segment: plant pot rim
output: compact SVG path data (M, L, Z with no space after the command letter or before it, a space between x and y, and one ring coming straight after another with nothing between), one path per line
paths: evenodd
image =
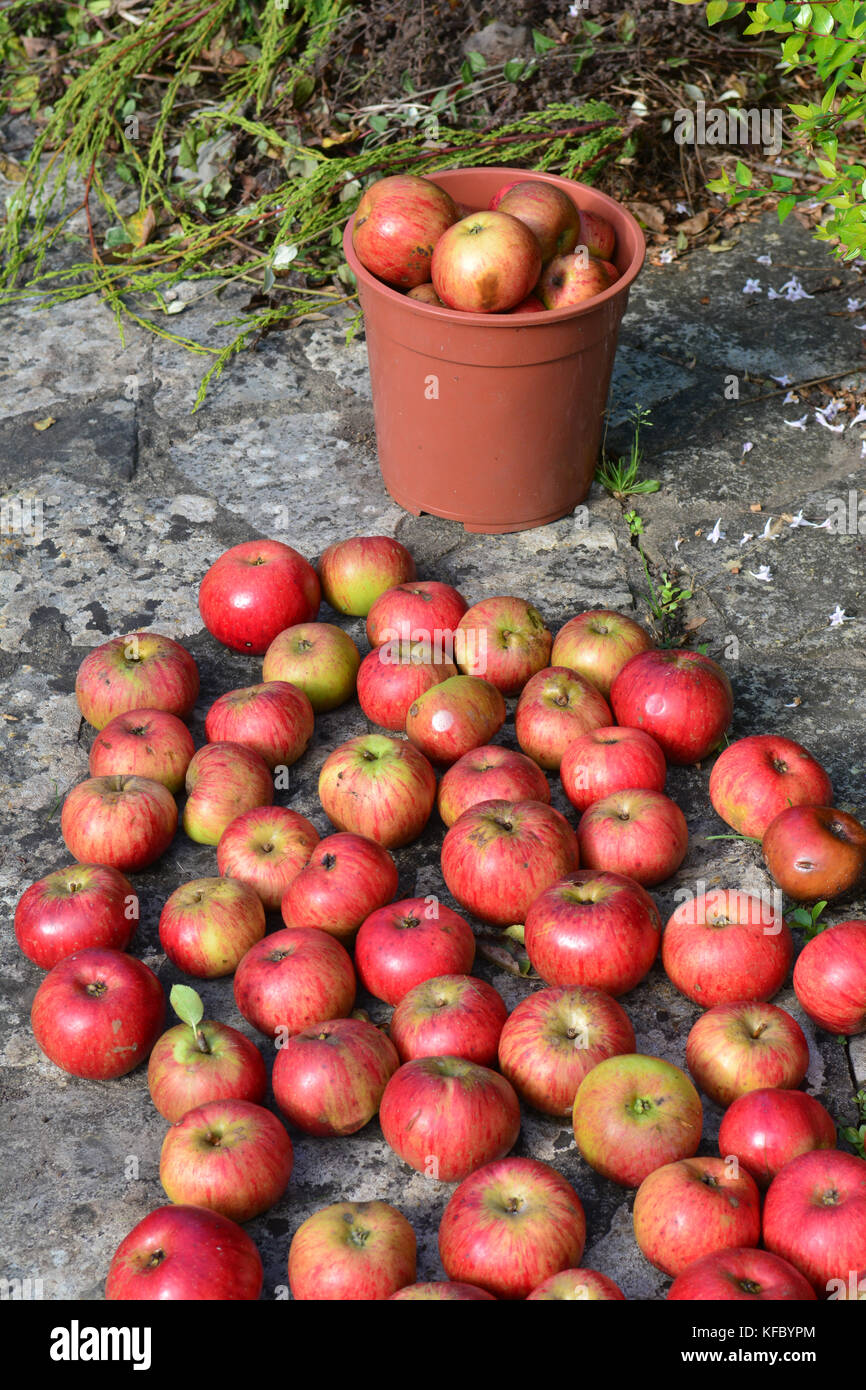
M643 231L633 215L621 204L592 186L554 174L508 166L459 166L432 172L423 176L448 191L449 176L482 175L496 174L505 180L513 176L534 181L550 182L562 188L576 201L576 191L590 195L589 201L595 205L591 210L599 212L612 222L619 236L623 224L630 225L635 235L636 248L631 260L616 282L605 291L577 305L543 311L485 313L450 309L410 299L407 294L391 286L368 271L360 262L353 248L352 235L356 214L352 214L345 227L343 237L344 255L359 284L374 293L399 302L412 314L420 315L429 322L431 315L443 322L490 325L493 329L524 328L541 328L565 320L578 318L594 311L608 300L627 292L643 266L646 254L646 245Z

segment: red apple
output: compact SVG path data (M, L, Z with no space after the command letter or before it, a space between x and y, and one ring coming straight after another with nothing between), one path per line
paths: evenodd
M617 1284L605 1275L593 1270L582 1269L565 1270L546 1279L527 1296L527 1301L537 1300L542 1301L625 1301L625 1296Z
M400 1064L397 1052L388 1037L371 1023L350 1017L320 1022L294 1035L277 1051L273 1073L273 1088L277 1105L289 1122L306 1133L321 1136L354 1134L368 1123L378 1111L386 1084Z
M450 585L436 581L416 581L394 586L376 599L367 616L366 631L371 647L377 647L389 642L423 643L431 648L435 659L451 660L453 656L453 635L468 605L462 595Z
M436 292L432 282L428 282L415 286L407 292L407 298L437 307L446 307Z
M118 716L133 710L163 710L183 718L192 712L199 690L199 675L197 665L188 651L170 638L147 630L114 638L89 652L80 665L75 682L76 695L83 718L97 729L102 729Z
M578 866L579 856L576 836L563 815L539 801L490 801L477 804L463 813L445 835L441 855L442 873L449 890L459 903L482 920L504 926L525 921L530 905L544 889Z
M378 726L400 733L405 731L408 712L414 701L433 686L457 675L457 668L449 661L433 661L431 649L426 643L389 643L368 652L361 664L357 680L359 704L366 717Z
M785 1165L800 1154L815 1149L831 1149L836 1147L836 1127L833 1118L816 1098L798 1090L768 1088L752 1090L732 1101L723 1118L718 1137L719 1153L723 1159L735 1158L751 1173L760 1187L765 1188Z
M320 772L318 791L323 809L336 828L367 837L388 848L399 847L417 839L428 821L435 801L436 779L430 763L413 745L384 735L370 734L354 738L341 745L328 756Z
M754 1180L745 1169L733 1173L721 1158L694 1157L673 1162L655 1169L642 1181L635 1198L633 1216L635 1239L644 1257L668 1276L675 1277L697 1259L725 1248L745 1248L757 1246L761 1234L760 1193Z
M732 718L733 696L730 682L724 670L712 659L698 652L666 649L642 652L627 661L614 680L610 698L617 724L644 729L658 742L668 761L677 764L694 764L708 756L719 743Z
M172 962L185 973L201 978L213 979L232 974L247 951L266 934L265 910L259 897L253 888L238 880L219 877L193 879L182 884L170 895L162 910L159 921L160 944Z
M850 1035L866 1032L866 920L849 920L825 929L807 943L796 961L793 978L794 990L801 1005L812 1020L820 1027L831 1033Z
M163 988L154 973L142 962L119 951L94 947L78 951L64 958L48 972L36 992L31 1011L31 1022L36 1042L49 1060L66 1072L79 1077L102 1080L124 1075L145 1061L163 1027L165 1012Z
M266 911L279 911L284 896L291 884L307 863L319 841L319 834L309 820L289 808L270 806L255 808L242 814L229 824L220 838L217 848L217 863L220 874L243 883L256 893Z
M137 776L113 776L88 779L72 789L64 801L61 813L61 832L66 845L73 857L83 864L99 864L125 872L141 870L159 858L170 845L177 827L178 813L173 796L161 783Z
M628 617L611 610L600 609L582 612L565 623L555 637L551 654L551 664L567 667L589 681L608 699L614 679L630 657L653 648L653 641L643 627Z
M767 1251L748 1248L713 1251L695 1261L678 1275L668 1291L667 1299L671 1301L814 1301L816 1296L810 1284L792 1265Z
M570 743L589 730L610 725L612 717L606 700L590 682L563 666L552 666L537 673L528 681L519 698L515 716L515 732L521 748L545 770L558 770L565 752Z
M320 1021L349 1016L354 1003L356 980L350 956L336 939L316 929L296 928L273 932L250 948L239 965L234 977L234 994L237 1007L244 1018L267 1037L291 1036Z
M274 798L274 786L271 771L262 756L255 750L233 742L213 742L198 750L187 769L186 781L187 799L183 815L183 828L189 837L199 843L217 845L226 828L240 815L257 807L270 806Z
M686 1063L697 1085L712 1099L723 1107L749 1092L769 1087L796 1088L805 1077L809 1061L808 1044L801 1028L794 1018L784 1010L766 1002L737 1002L715 1006L699 1017L689 1033L686 1048Z
M151 1212L125 1237L112 1258L104 1291L108 1301L258 1301L263 1283L262 1261L253 1242L244 1230L218 1213L195 1206L165 1205Z
M546 312L544 304L533 292L527 296L508 312L512 314L525 313L535 313Z
M585 1075L599 1062L613 1055L634 1053L636 1035L626 1012L613 998L599 990L583 987L538 989L519 1004L508 1018L501 1033L498 1052L500 1069L523 1100L542 1112L553 1115L572 1115L577 1090Z
M211 1209L241 1224L269 1209L279 1200L288 1185L293 1165L293 1147L286 1129L271 1112L246 1100L228 1099L210 1101L188 1112L168 1130L160 1155L160 1180L170 1201Z
M281 542L261 539L241 543L224 552L210 567L201 582L198 599L201 616L206 628L216 640L232 650L262 656L276 636L293 625L316 620L321 600L321 590L317 575L310 563L293 548Z
M601 259L601 264L607 273L611 283L615 283L620 277L621 273L616 265L612 261L605 259Z
M617 996L628 992L647 974L657 955L661 939L661 918L652 897L637 883L622 875L593 871L572 873L549 887L535 898L525 919L525 947L531 963L542 979L552 986L589 986Z
M434 685L415 699L407 710L405 727L409 741L434 762L451 764L475 748L487 744L500 729L506 718L506 708L503 696L493 684L478 677L456 674Z
M496 202L496 210L518 218L534 233L541 249L543 263L572 250L577 243L580 227L580 214L569 196L556 185L538 180L515 182Z
M548 665L552 639L539 612L525 600L509 596L488 598L468 609L460 621L455 639L455 660L462 673L485 678L506 695L518 694L530 677Z
M386 1086L380 1105L379 1118L385 1141L405 1163L427 1177L444 1182L458 1182L483 1164L505 1156L516 1142L520 1128L520 1106L511 1084L495 1071L455 1056L438 1056L416 1059L399 1067Z
M287 682L306 694L315 713L330 711L353 697L361 658L358 648L350 636L335 624L314 622L297 624L278 634L269 645L263 659L262 678L265 683Z
M187 726L176 716L159 709L143 709L119 715L103 728L92 745L89 757L89 770L93 778L115 775L134 775L162 783L174 795L183 788L186 770L196 748Z
M577 1146L586 1162L603 1176L626 1187L638 1187L649 1174L666 1164L695 1155L700 1142L702 1127L702 1106L697 1092L685 1073L668 1061L654 1057L635 1054L611 1057L597 1064L580 1083L574 1103L573 1124Z
M387 283L400 288L413 288L429 281L434 248L443 234L458 218L457 208L449 195L430 180L410 174L399 174L377 180L364 191L355 214L352 236L353 249L364 267Z
M495 745L486 745L467 752L443 774L437 793L437 805L441 819L450 828L463 812L484 800L513 801L536 800L549 805L552 794L547 779L536 763L524 754Z
M771 1182L765 1201L763 1221L763 1241L766 1248L794 1265L809 1281L820 1298L838 1290L832 1286L832 1281L841 1281L844 1287L852 1275L866 1267L866 1161L851 1154L836 1150L813 1150L792 1159Z
M148 1087L156 1109L172 1124L189 1111L207 1102L234 1099L260 1104L265 1097L268 1078L262 1054L246 1036L228 1025L212 1020L202 1021L203 1007L195 991L176 985L171 992L171 1003L184 1021L162 1033L151 1052L148 1067Z
M435 245L431 266L431 279L437 293L447 307L478 313L502 312L512 308L533 290L538 280L542 262L541 250L534 234L523 222L503 212L481 211L460 220L443 233Z
M314 715L311 703L303 691L285 681L273 681L228 692L217 699L208 712L205 724L205 733L209 743L236 743L252 749L260 754L271 770L278 766L290 766L298 760L305 750L313 733Z
M486 982L464 974L445 974L423 981L403 995L393 1012L389 1027L390 1035L402 1062L433 1056L454 1056L485 1066L495 1064L500 1035L507 1016L507 1009L499 993Z
M383 1201L339 1202L315 1212L295 1232L289 1250L288 1273L290 1287L294 1300L341 1301L385 1300L401 1288L413 1283L416 1277L416 1238L411 1225L399 1211Z
M772 878L786 895L798 901L832 900L854 893L866 882L866 828L852 816L831 807L795 806L784 810L771 821L763 836L761 849L765 864Z
M390 1301L495 1301L494 1296L473 1285L457 1282L441 1281L408 1285L390 1296Z
M769 1000L782 987L793 959L793 943L789 927L768 901L739 891L717 889L682 902L667 922L662 941L662 963L668 976L677 989L704 1008L741 1001Z
M648 888L671 877L684 861L688 845L688 833L685 817L676 803L660 792L639 789L616 792L593 804L582 815L577 832L581 861L585 868L621 873Z
M586 246L590 254L604 260L610 260L615 248L615 232L611 223L598 214L581 209L579 213L579 243Z
M393 858L388 851L374 841L350 832L327 836L316 845L306 865L291 882L282 900L281 911L286 927L318 928L341 940L351 939L367 916L393 899L398 889L398 872Z
M522 1299L553 1275L577 1265L584 1250L586 1227L583 1207L571 1184L549 1165L530 1158L512 1157L485 1165L462 1181L448 1201L439 1229L439 1254L449 1279L470 1282L503 1299Z
M471 927L462 917L433 898L416 897L397 901L376 910L364 921L358 933L355 948L355 964L361 984L369 993L389 1004L396 1004L416 985L445 974L468 974L474 962L475 940Z
M639 789L660 793L664 790L666 779L666 762L659 746L650 736L637 729L613 727L600 727L591 730L570 742L565 750L560 767L560 776L568 799L577 810L584 812L595 803L618 793Z
M737 832L748 836L761 838L774 818L790 805L829 806L833 796L830 779L823 768L804 747L788 739L771 735L757 735L736 740L723 750L712 769L709 785L710 799L718 815Z
M27 888L16 906L14 924L16 940L26 956L43 970L49 970L61 960L79 950L96 946L123 951L136 931L139 917L139 900L128 880L116 869L99 865L77 864L51 873Z
M546 309L559 309L576 305L599 295L609 288L611 283L609 275L600 260L586 255L585 251L580 250L557 256L548 263L542 274L537 286L537 292Z
M336 611L353 616L366 617L377 598L396 585L415 579L416 573L415 563L409 551L398 541L388 536L358 536L337 543L324 551L318 563L318 572L324 597Z

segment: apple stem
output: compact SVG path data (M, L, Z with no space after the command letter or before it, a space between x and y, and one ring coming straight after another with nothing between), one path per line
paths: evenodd
M211 1050L203 1031L196 1026L193 1028L196 1046L199 1051L205 1054L210 1054Z

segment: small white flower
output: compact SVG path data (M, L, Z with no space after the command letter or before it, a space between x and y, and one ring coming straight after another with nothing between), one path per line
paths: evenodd
M676 251L674 247L670 246L663 248L659 256L660 263L667 264L673 261L676 257Z
M816 413L828 420L833 420L846 407L844 402L833 398L828 402L826 406L816 408Z
M789 524L790 529L802 527L815 527L817 524L808 520L803 517L803 511L801 508Z
M743 288L741 293L748 294L758 294L762 293L761 285L759 279L755 278L749 278Z
M864 439L861 444L861 451L860 458L866 458L866 439Z
M775 380L780 386L786 386L791 384L792 379L786 373L780 376L771 375L771 379Z
M848 297L846 307L848 312L852 313L856 312L866 304L866 300L857 299L853 297Z
M678 551L682 543L682 538L676 538L674 541L674 547L675 551Z
M816 529L823 529L830 530L832 526L834 518L832 516L828 516L822 523L815 523Z
M772 300L776 300L784 297L778 293L773 287L768 287L768 299Z
M866 404L862 404L857 413L849 423L849 427L852 427L866 421Z
M808 415L806 414L798 420L786 420L782 422L791 427L805 431Z
M742 454L745 455L754 448L752 441L748 441L743 444L742 449Z
M858 325L854 325L858 331L862 331L866 330L866 323Z
M768 566L765 565L760 567L757 572L750 571L749 574L758 581L768 583L772 582L772 574Z
M783 404L799 403L799 398L793 390L789 390L783 400Z
M683 202L677 202L675 205L675 212L679 214L688 214L689 210Z
M741 547L742 546L754 538L754 533L744 533L739 543Z
M789 302L793 302L797 300L815 298L806 292L799 279L796 275L792 275L788 281L781 287L781 291Z
M760 540L774 540L778 539L778 534L771 534L771 528L773 519L771 515L767 520L763 531L759 537Z
M762 265L768 266L772 265L772 260L771 255L767 254L766 255L760 256L756 258L757 262Z
M843 432L845 427L843 422L837 425L831 424L825 416L816 410L815 417L820 424L832 432L839 433Z
M844 610L838 605L829 617L829 626L833 628L842 626L846 622L856 621L856 619L845 614Z
M713 545L717 544L719 540L725 538L726 533L721 532L721 518L719 518L712 529L708 534L706 538L708 542L712 543Z
M793 701L785 704L784 708L797 708L801 702L798 698Z

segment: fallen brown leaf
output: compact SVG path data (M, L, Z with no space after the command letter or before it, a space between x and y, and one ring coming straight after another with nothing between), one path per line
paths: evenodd
M709 211L705 209L692 217L678 224L677 230L689 236L693 236L697 235L705 230L709 221Z

